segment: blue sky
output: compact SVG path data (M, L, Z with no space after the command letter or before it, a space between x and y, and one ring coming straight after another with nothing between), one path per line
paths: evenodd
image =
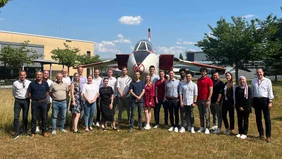
M263 19L271 13L282 18L282 13L280 9L282 3L277 0L260 1L254 0L238 0L234 1L218 0L213 1L209 0L199 0L195 1L181 0L167 1L169 0L145 0L141 1L125 0L42 0L13 0L4 7L0 9L0 30L46 35L93 41L95 42L95 54L99 54L101 57L106 58L114 57L115 53L131 53L136 42L141 39L147 38L147 29L151 27L151 40L154 46L155 53L170 53L178 56L180 52L191 50L201 50L192 44L204 38L204 33L209 33L208 24L214 26L221 16L229 21L231 16L245 16L249 19L254 18L258 18Z

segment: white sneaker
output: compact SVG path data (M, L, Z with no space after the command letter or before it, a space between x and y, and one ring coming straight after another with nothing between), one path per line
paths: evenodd
M99 122L96 122L96 126L99 127L100 127L100 126Z
M214 126L209 129L213 131L217 130L218 126Z
M178 127L175 127L174 130L176 132L178 132Z
M64 129L59 130L64 133L68 132Z
M39 126L36 126L36 133L40 132L40 130Z
M205 129L205 134L210 134L210 132L208 128Z
M191 127L191 133L195 134L193 133L195 133L194 128L195 127Z
M212 133L217 134L221 134L222 132L220 128L218 128Z
M237 138L241 138L241 134L237 134L236 136Z
M247 137L247 135L243 135L245 134L241 135L241 139L246 139Z
M156 129L159 128L159 125L156 125L152 128Z
M54 135L56 135L56 131L54 129L51 134Z
M105 128L104 124L101 124L101 128L104 129Z
M203 127L199 127L201 128L197 131L200 133L204 131L204 128Z
M151 128L151 126L147 124L144 128L146 130L152 129Z
M169 131L173 131L174 127L171 127L167 130Z
M185 128L183 127L182 126L179 132L182 133L186 132L185 131Z

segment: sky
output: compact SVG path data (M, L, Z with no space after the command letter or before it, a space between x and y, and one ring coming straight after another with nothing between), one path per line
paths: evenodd
M238 0L234 1L218 0L199 0L195 1L181 0L174 0L172 1L164 0L101 0L14 0L7 4L4 8L0 8L0 30L52 36L91 41L95 43L94 47L95 49L94 54L98 54L103 58L114 58L116 54L123 53L128 54L132 52L137 41L143 39L147 39L147 29L151 28L151 39L154 49L157 54L174 54L178 56L186 51L200 51L201 49L193 45L198 41L203 39L205 33L211 33L208 24L214 27L220 18L224 18L228 21L232 20L230 16L243 17L249 20L253 18L265 19L270 13L282 18L282 11L279 9L282 4L281 0L270 0L266 1L248 0Z

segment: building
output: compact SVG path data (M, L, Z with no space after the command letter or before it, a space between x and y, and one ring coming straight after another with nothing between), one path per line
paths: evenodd
M89 56L94 56L94 42L90 41L79 40L57 37L46 36L40 35L30 34L13 32L5 31L0 30L0 52L3 47L10 45L12 47L19 47L23 41L29 41L28 48L35 50L39 54L43 56L36 60L35 61L34 65L29 65L24 68L28 72L28 76L34 76L35 71L49 70L52 65L51 72L53 81L55 78L56 74L62 70L63 66L58 64L59 63L51 59L51 50L58 48L64 48L64 43L68 44L71 47L76 47L80 49L80 54L86 54ZM10 70L10 76L14 78L17 76L17 73L13 72L13 70ZM3 62L0 62L0 74L3 74L3 66L4 66ZM76 70L70 68L69 76L72 76ZM84 76L90 70L84 70Z
M249 61L249 62L244 64L244 67L250 71L250 72L245 71L243 70L239 70L239 76L241 75L246 77L247 78L251 79L255 77L256 68L265 68L265 65L263 61ZM214 62L212 61L208 61L206 57L206 54L202 51L197 51L193 52L191 51L187 51L186 53L185 51L186 58L188 61L192 61L199 62L207 64L211 64ZM234 74L236 72L233 70L230 71Z

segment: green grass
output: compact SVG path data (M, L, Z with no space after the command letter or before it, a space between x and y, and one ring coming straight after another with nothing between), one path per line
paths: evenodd
M255 121L255 113L250 114L249 131L249 135L248 139L244 140L239 139L234 136L218 135L211 134L207 135L201 133L192 134L187 132L183 134L168 131L167 129L154 129L146 131L141 131L135 130L129 134L126 129L116 132L110 130L106 132L95 128L93 132L82 132L79 134L74 134L70 132L64 134L59 133L55 136L50 135L46 139L39 134L34 138L22 136L16 140L12 140L13 127L13 99L10 89L6 89L0 90L0 140L2 144L0 146L0 154L1 158L255 158L282 158L282 152L280 149L282 145L282 130L281 126L282 122L282 90L281 83L274 83L275 98L271 112L272 126L272 141L269 145L263 140L257 138L258 134ZM198 111L196 107L195 112L195 122L197 128L199 126ZM235 119L235 134L237 131L237 122ZM122 118L126 118L126 112ZM126 121L122 126L126 127ZM161 111L162 118L163 116L163 111ZM143 122L144 120L144 112L143 114ZM163 117L161 120L163 125Z

